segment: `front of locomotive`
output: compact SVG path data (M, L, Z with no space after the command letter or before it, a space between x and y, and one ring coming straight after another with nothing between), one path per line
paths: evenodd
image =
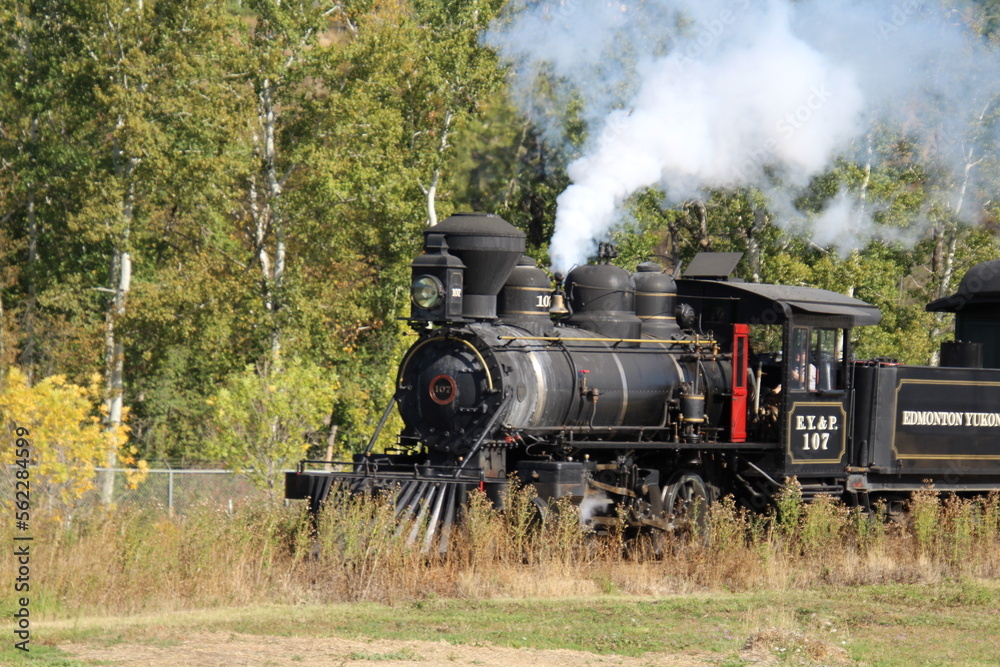
M403 522L415 510L421 515L409 518L419 524L450 525L467 490L489 478L504 479L503 461L493 464L490 452L485 452L471 465L470 450L479 448L507 412L507 397L516 393L504 384L507 372L482 336L496 318L497 294L524 251L524 234L497 216L485 214L456 214L425 232L424 252L411 263L412 274L410 322L419 335L399 367L395 395L370 441L367 450L349 462L301 461L296 471L285 474L285 498L308 499L314 517L336 484L353 494L380 491L395 493L397 517ZM393 408L397 407L404 423L397 454L376 454L371 451ZM425 536L427 548L433 538L433 530ZM495 498L496 489L486 489Z
M494 215L458 213L425 232L425 253L414 260L412 270L410 322L421 335L404 356L399 368L396 391L400 414L405 425L400 444L423 445L438 459L459 457L480 446L510 409L509 398L516 390L505 385L509 370L494 351L499 328L488 324L497 319L497 294L524 252L524 233Z

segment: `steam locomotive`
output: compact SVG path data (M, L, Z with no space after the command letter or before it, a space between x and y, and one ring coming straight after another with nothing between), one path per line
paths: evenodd
M357 493L384 490L393 494L397 514L429 548L452 527L470 490L479 487L500 507L512 476L535 489L540 513L564 495L580 504L582 519L599 531L621 523L638 530L667 531L704 517L703 509L727 493L749 507L764 507L793 475L805 496L832 495L864 508L881 497L897 510L909 493L931 481L939 491L974 492L1000 488L1000 259L980 264L966 274L956 295L930 303L927 310L957 313L956 342L942 345L942 367L906 366L890 360L854 360L852 328L877 324L882 317L875 307L848 296L809 287L746 283L731 276L740 253L702 253L679 275L667 275L657 263L643 263L633 275L607 262L576 267L555 285L524 251L524 234L495 215L458 213L425 232L424 252L412 262L411 324L418 336L399 366L395 394L365 452L346 463L304 461L286 476L286 498L308 499L317 513L335 484ZM405 423L393 451L373 454L373 445L395 408Z

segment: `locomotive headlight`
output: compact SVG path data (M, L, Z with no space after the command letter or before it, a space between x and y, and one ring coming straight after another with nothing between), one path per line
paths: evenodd
M411 296L413 303L421 309L430 310L438 306L441 302L444 295L444 289L440 280L433 276L425 275L416 279L411 286Z

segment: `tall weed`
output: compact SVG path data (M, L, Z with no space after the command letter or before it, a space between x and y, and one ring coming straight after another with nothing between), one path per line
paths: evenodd
M913 493L909 505L910 525L915 542L918 555L929 556L934 555L937 538L940 532L940 513L941 509L938 494L933 488L933 485L928 482L926 487Z
M974 561L975 526L980 518L977 503L951 494L944 502L941 513L944 531L949 537L945 543L946 547L944 556L952 566L961 569Z
M535 550L533 542L542 518L543 508L535 502L536 494L533 486L520 484L515 476L512 476L504 493L504 505L503 514L506 540L502 544L501 553L507 562L518 562L533 555Z
M887 532L886 527L888 519L886 502L879 500L872 508L872 512L865 512L859 507L851 508L847 520L847 533L860 554L865 555L872 553L883 546Z
M976 537L978 542L985 545L996 545L1000 537L1000 492L993 490L986 496L980 497L978 501L981 509L981 519L976 525Z
M812 502L806 505L802 514L800 536L802 550L804 554L810 556L823 555L838 548L848 525L848 515L845 507L839 502L828 496L819 496Z
M581 524L579 508L571 502L571 499L567 496L550 503L538 535L539 559L544 562L566 566L572 564L581 549L583 536L591 532L589 528Z
M315 529L302 506L263 505L242 507L231 513L208 507L195 508L185 516L171 516L161 509L97 509L74 516L70 522L33 515L36 543L46 545L33 561L32 586L40 616L63 616L78 613L120 613L270 602L292 603L367 600L391 602L428 597L475 596L573 595L618 592L649 594L720 589L811 586L821 582L852 584L1000 577L1000 495L941 499L931 487L913 494L906 523L887 523L884 504L876 504L872 517L827 498L804 504L791 483L773 515L750 514L728 497L710 507L704 535L625 540L624 526L597 536L580 523L578 510L566 498L540 509L531 488L511 485L504 509L495 509L480 491L471 492L461 514L462 522L447 537L447 556L425 549L421 522L397 523L391 496L337 494L328 504ZM11 551L0 553L0 566L11 572L15 565ZM0 527L0 539L13 540L11 522ZM15 603L9 590L2 601L9 607Z
M775 499L776 521L777 532L786 539L792 538L797 534L803 514L803 500L801 486L796 477L790 477L779 491Z

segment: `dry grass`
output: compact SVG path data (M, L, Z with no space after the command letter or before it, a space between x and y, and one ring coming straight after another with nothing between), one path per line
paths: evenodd
M797 631L772 628L755 632L750 635L739 654L742 659L754 663L768 663L779 661L794 664L820 664L825 665L854 664L847 651L843 648L831 643L806 636Z
M364 600L391 602L432 598L552 597L623 594L651 595L705 591L789 590L815 586L929 582L975 578L1000 578L1000 494L976 498L938 497L931 488L914 495L908 521L896 524L858 513L830 500L805 505L793 494L780 500L777 512L765 516L746 513L728 499L712 507L708 534L666 540L657 554L648 540L627 541L619 534L597 537L580 529L574 507L563 503L540 523L531 504L531 490L513 490L505 513L497 513L480 494L472 494L463 524L449 535L449 557L431 556L407 544L408 530L398 531L389 504L380 498L343 498L324 513L315 545L303 507L251 507L231 514L204 508L175 519L153 510L96 510L69 523L35 517L32 570L33 613L54 617L84 613L122 613L262 603L317 603ZM0 558L3 569L15 570L9 549ZM4 604L13 605L9 591Z

